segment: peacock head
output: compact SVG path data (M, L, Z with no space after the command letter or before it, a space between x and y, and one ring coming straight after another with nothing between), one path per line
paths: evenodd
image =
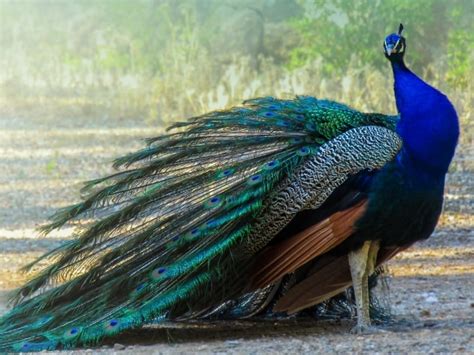
M383 44L385 57L391 60L402 60L405 52L406 46L405 38L402 36L403 26L401 23L399 27L398 33L393 33L387 36Z

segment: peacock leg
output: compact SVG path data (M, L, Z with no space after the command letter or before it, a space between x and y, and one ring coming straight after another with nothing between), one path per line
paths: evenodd
M380 241L376 240L378 241L373 241L371 242L368 256L367 271L367 276L369 277L374 273L377 260L378 252L380 248Z
M369 248L367 264L366 269L367 287L363 290L367 293L364 295L364 299L367 299L367 301L370 306L370 293L368 285L368 278L374 273L377 259L378 252L380 248L380 241L376 240L378 241L372 241Z
M372 241L366 241L361 248L348 254L348 259L350 267L353 287L355 296L357 312L357 325L352 331L356 333L361 333L365 332L370 328L371 324L369 310L368 274L368 266L369 252L371 248Z
M376 268L378 254L380 247L380 242L381 241L377 240L371 243L368 256L367 269L367 284L370 277L375 271L375 266ZM367 294L366 296L368 300L369 306L369 315L370 313L370 302L371 304L370 295L370 291L368 286L365 290L366 290ZM377 332L382 332L382 330L378 329Z

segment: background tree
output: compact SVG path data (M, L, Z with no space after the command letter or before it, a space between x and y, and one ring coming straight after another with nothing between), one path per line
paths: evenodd
M451 1L435 0L385 0L381 1L367 0L350 1L344 0L311 0L299 2L304 9L304 17L291 20L301 39L300 44L291 51L290 68L299 67L316 58L321 57L325 72L329 74L340 74L346 72L355 57L363 63L379 68L385 64L383 56L379 55L382 50L380 33L389 33L395 31L399 22L403 22L406 28L406 36L409 40L409 61L414 70L421 73L426 72L427 64L432 63L443 66L437 71L445 69L448 78L452 84L466 86L466 72L472 69L472 54L474 43L474 22L472 18L474 11L474 2L470 0L455 0ZM443 58L443 53L449 53L448 58Z

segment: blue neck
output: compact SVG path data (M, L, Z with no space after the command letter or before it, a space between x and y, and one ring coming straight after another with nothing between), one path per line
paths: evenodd
M459 127L457 115L454 108L446 96L426 83L420 78L408 69L402 60L391 61L395 81L394 86L396 103L400 116L400 120L397 126L397 132L403 140L403 148L396 159L402 167L411 171L423 180L431 178L435 181L443 180L453 157L459 134Z

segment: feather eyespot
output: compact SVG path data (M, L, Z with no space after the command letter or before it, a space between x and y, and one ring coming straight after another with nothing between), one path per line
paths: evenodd
M287 127L291 126L290 125L290 123L286 121L282 120L280 120L276 122L278 126Z
M230 176L235 172L235 169L231 168L228 168L224 170L219 172L217 175L218 178L222 178Z
M162 277L165 273L166 272L166 268L162 267L157 267L159 268L154 269L151 274L152 279L155 280L162 278Z
M206 226L207 228L211 228L216 227L214 226L218 223L217 222L216 220L211 220L206 222Z
M263 169L267 170L271 170L277 168L280 164L278 160L273 160L269 162L264 165Z
M105 322L104 325L104 329L110 331L116 329L117 329L118 325L120 325L120 321L116 319L112 319L110 320Z
M301 114L297 114L299 115L296 115L296 119L299 121L301 121L305 120L305 116Z
M79 335L81 328L79 327L74 327L69 329L64 332L64 338L68 339L73 338Z
M247 180L247 181L249 185L254 185L259 183L262 182L263 178L261 174L257 174L252 176Z
M200 228L194 228L186 234L185 239L187 240L191 240L199 236L200 236L201 232Z
M223 203L223 199L222 198L218 196L215 196L206 201L205 206L209 208L213 208L218 207Z
M311 149L310 148L305 146L306 147L301 147L301 148L297 150L296 154L300 156L305 156L310 154L311 153Z
M140 283L140 284L136 286L134 290L133 290L131 294L132 298L134 298L140 295L141 291L145 289L146 285L146 283Z
M263 114L267 117L274 117L275 115L275 113L271 112L266 112Z
M30 342L26 341L22 343L18 346L14 345L13 348L20 352L33 352L45 350L51 350L56 346L56 342L55 341L47 340L48 341L36 342Z
M267 107L269 108L267 109L274 110L275 110L279 108L275 105L271 105Z

